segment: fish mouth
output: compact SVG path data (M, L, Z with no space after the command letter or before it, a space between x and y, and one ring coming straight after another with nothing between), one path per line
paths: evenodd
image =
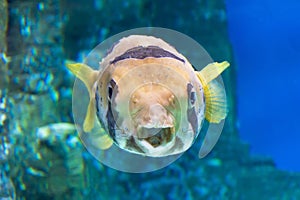
M154 147L156 147L168 142L170 142L172 138L175 134L175 128L173 127L171 127L155 128L141 127L138 132L138 139L141 139L146 141L151 145Z
M137 137L135 138L135 142L136 144L146 155L151 156L158 156L169 150L175 143L175 126L155 127L146 126L142 126L138 128Z

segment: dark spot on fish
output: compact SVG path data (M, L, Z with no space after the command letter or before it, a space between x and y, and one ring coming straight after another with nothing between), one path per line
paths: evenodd
M194 133L197 134L198 128L198 120L196 112L195 107L191 108L190 107L187 111L187 114L188 120L192 126Z
M95 96L96 108L97 116L99 113L99 109L100 111L99 106L99 99L98 86L96 87Z
M110 102L113 94L113 91L116 85L116 82L112 79L111 79L108 85L108 99Z
M196 93L194 92L195 91L191 92L190 97L190 101L192 105L194 105L196 100L196 95L195 97Z
M95 104L96 108L96 115L102 126L103 124L103 127L105 123L104 122L100 115L100 110L99 97L99 93L98 89L99 91L98 85L95 92L95 98L96 106ZM101 100L102 102L102 97L100 98Z
M111 86L109 86L108 89L108 98L110 102L112 96L113 90Z
M131 137L127 140L126 144L126 148L130 150L136 150L136 151L141 153L145 153L136 143L133 137Z
M188 95L189 95L193 88L193 85L190 83L187 84L187 89Z
M197 134L198 128L198 120L196 111L194 106L189 106L187 110L187 114L188 120L192 127L195 134ZM192 105L195 103L195 92L193 90L193 85L190 83L188 83L187 86L187 91L189 104L193 104ZM194 95L191 94L194 93Z
M114 64L119 61L132 58L139 59L143 59L149 57L160 58L164 57L168 57L176 59L184 63L185 63L185 61L170 52L163 49L157 46L149 46L145 47L141 46L137 46L128 50L123 54L117 57L112 61L109 63Z
M111 104L109 101L108 108L108 109L106 117L107 117L108 129L109 134L114 141L117 142L115 136L116 125L116 121L115 121L111 106Z
M193 106L195 104L196 98L196 93L195 93L193 85L190 83L188 83L187 86L188 97L190 106Z
M108 127L108 130L109 134L113 140L117 143L115 136L115 131L117 127L116 128L116 123L115 116L116 118L118 114L114 109L115 102L110 98L108 101L108 110L106 115ZM111 87L112 91L118 92L118 89L116 83L112 78L109 84Z

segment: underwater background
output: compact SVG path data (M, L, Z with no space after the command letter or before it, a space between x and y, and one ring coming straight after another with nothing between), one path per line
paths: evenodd
M281 169L300 171L300 160L296 158L300 155L299 143L300 139L299 128L299 116L300 106L297 105L300 99L300 84L299 80L300 52L300 42L299 38L300 32L299 11L300 5L300 1L288 1L283 4L279 1L262 0L246 1L226 0L230 40L233 46L235 59L238 67L237 84L238 113L239 131L241 138L250 143L252 148L253 153L269 155L274 159L277 166Z
M72 1L68 0L0 0L0 199L143 199L300 199L300 167L298 142L300 138L297 127L298 119L299 80L298 75L300 45L299 41L298 2L288 1L283 3L278 1L195 0L187 1L129 0L125 1L85 0ZM82 145L73 124L72 107L72 89L75 78L67 71L65 64L68 60L81 61L98 44L109 37L126 30L141 27L160 27L169 28L186 34L200 43L208 52L215 61L228 60L232 65L223 75L230 110L220 139L211 153L203 159L198 159L198 151L201 145L199 140L174 163L158 171L140 174L133 174L116 171L103 165L91 156Z

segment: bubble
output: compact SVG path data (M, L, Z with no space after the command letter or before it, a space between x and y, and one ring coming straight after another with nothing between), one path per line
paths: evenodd
M92 131L88 133L83 132L83 124L88 105L89 99L88 91L80 80L76 79L74 85L73 92L72 109L77 130L83 144L92 155L103 164L114 169L121 171L133 173L142 173L154 171L165 167L169 165L179 158L183 153L161 157L151 157L132 153L124 150L115 144L110 148L106 150L100 150L94 140L104 134L100 123L96 123ZM96 70L99 70L99 63L105 55L111 51L114 44L117 44L120 39L133 35L142 35L153 36L163 40L172 46L190 62L196 70L200 70L213 61L209 55L201 45L191 38L179 32L170 29L151 27L146 27L129 30L110 37L101 43L90 52L83 62ZM224 120L217 124L210 124L208 128L198 155L201 158L205 157L212 149L216 143L222 131L224 124ZM149 84L154 80L143 80L143 82L139 82L135 79L130 77L134 77L140 72L135 68L127 73L119 80L118 84L128 84L132 90L130 94L134 93L142 84ZM187 108L178 101L179 118L181 119ZM178 84L184 84L182 75L172 70L172 75L178 80ZM178 96L176 88L169 88L171 86L161 85L173 93L175 100ZM186 125L181 120L176 130L184 130ZM128 108L127 117L131 119L129 102L124 108ZM150 131L146 137L150 138L155 134ZM220 76L215 80L224 85ZM120 122L116 120L117 129L121 126ZM159 77L159 74L155 74L155 70L153 70L153 77ZM155 84L160 84L159 79L156 80ZM101 66L102 70L107 66ZM115 95L113 90L112 99ZM149 67L146 65L140 67ZM128 83L129 78L132 81Z

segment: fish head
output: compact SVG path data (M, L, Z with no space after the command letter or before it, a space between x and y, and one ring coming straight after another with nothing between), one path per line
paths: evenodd
M196 83L191 84L190 76L184 74L184 71L178 71L170 66L152 62L145 64L141 63L140 65L130 70L125 71L123 66L119 64L112 77L114 81L112 85L113 91L110 100L111 104L109 104L112 115L107 115L108 124L116 124L110 134L118 146L123 149L134 153L154 157L161 157L181 153L187 150L192 144L199 131L201 122L203 118L199 112L204 110L203 104L200 91L195 89Z
M174 143L175 137L176 117L176 110L178 110L178 103L176 103L175 95L169 89L162 85L151 83L143 85L134 91L130 98L130 110L131 118L133 122L134 126L136 141L137 145L144 151L148 153L153 154L157 151L161 153L171 148Z

